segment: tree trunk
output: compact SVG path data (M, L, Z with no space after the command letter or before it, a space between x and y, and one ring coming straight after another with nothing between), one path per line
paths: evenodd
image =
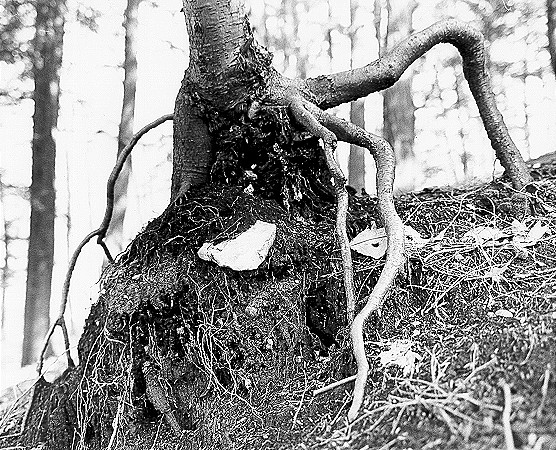
M365 188L365 149L351 144L350 149L348 165L348 184L359 192ZM356 19L358 4L357 0L350 0L350 20L352 29L350 34L351 56L351 68L355 68L354 59L355 50L359 44L357 38ZM350 121L355 125L365 129L365 102L363 98L350 103Z
M253 39L244 10L243 1L238 0L205 2L198 0L184 1L184 10L188 34L190 38L190 64L187 70L176 102L174 124L174 142L172 188L172 198L194 186L206 183L208 174L214 157L208 128L198 101L199 97L219 108L229 108L238 106L248 97L248 89L256 87L257 83L252 74L240 74L241 61L234 61L237 49L243 49L248 52ZM232 75L226 83L222 83L223 78Z
M412 69L409 68L395 85L383 92L383 136L393 147L396 155L397 165L397 181L396 186L405 190L410 190L414 187L418 170L415 166L415 156L413 148L415 137L415 119L414 114L415 110L412 93ZM412 23L412 15L417 3L413 0L408 2L402 0L386 0L388 17L387 22L387 31L384 40L385 47L381 53L390 51L396 44L405 39L413 32Z
M53 133L57 125L59 102L59 73L62 61L65 5L65 0L38 0L36 10L33 67L33 76L35 81L32 150L32 182L30 190L31 213L28 258L27 281L23 338L22 365L36 362L49 326L51 286L54 252L55 193L54 185L56 148Z
M11 236L9 235L8 228L8 223L4 212L5 210L5 189L3 181L0 178L0 219L2 223L2 241L3 251L2 274L0 280L1 288L0 321L0 325L2 332L0 339L4 342L3 335L5 332L4 322L5 324L6 300L6 293L8 285L9 275L10 245Z
M142 0L128 0L123 24L125 33L123 98L118 137L118 157L133 136L136 88L137 82L137 38L139 6ZM128 188L132 167L130 155L126 160L115 186L114 209L112 220L107 235L109 246L118 254L123 248L123 229L126 212Z
M547 14L548 36L548 47L550 55L552 67L556 76L556 0L547 0Z

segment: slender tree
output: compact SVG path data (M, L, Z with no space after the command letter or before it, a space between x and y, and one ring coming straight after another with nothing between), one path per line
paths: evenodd
M412 86L412 78L413 69L409 68L395 85L383 92L383 136L393 146L397 159L399 180L398 185L406 189L410 189L414 187L416 171L414 164L415 155L413 149L415 137L415 108L413 103ZM412 16L417 4L414 0L409 1L397 0L386 0L387 22L386 33L382 39L384 46L381 53L390 51L401 41L405 39L413 32L412 21Z
M365 188L365 149L355 145L351 145L350 149L348 167L348 184L359 191ZM354 60L354 56L357 46L361 44L358 41L357 26L356 18L358 6L357 0L350 0L350 20L351 24L350 31L351 63L351 68L355 68ZM364 99L359 99L350 103L350 121L355 125L361 128L365 128L365 103Z
M556 0L547 0L547 7L548 43L548 47L550 55L552 67L555 74L556 74Z
M117 155L119 156L126 145L130 142L133 135L137 78L137 45L138 13L141 0L128 0L125 12L123 25L125 30L124 68L123 98L118 137L118 150ZM111 249L118 253L122 250L123 243L123 228L126 211L128 187L132 168L131 157L126 160L115 186L114 203L114 212L108 236Z
M32 180L30 191L31 213L29 242L22 359L23 365L35 362L39 356L43 341L49 327L50 313L51 282L54 258L55 190L54 186L56 147L53 133L57 126L60 90L60 70L62 62L63 41L66 4L64 0L36 0L35 36L33 41L32 72L35 85L33 97L34 103L32 151Z
M10 242L11 237L8 231L8 223L4 213L5 209L5 186L0 176L0 214L2 225L2 232L1 236L3 249L2 273L0 279L1 298L0 311L0 327L3 334L5 329L4 327L6 307L5 309L6 293L9 277Z

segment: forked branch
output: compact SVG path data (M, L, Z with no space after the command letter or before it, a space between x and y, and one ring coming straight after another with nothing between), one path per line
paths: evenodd
M324 109L339 105L387 88L393 85L413 62L439 43L449 43L457 48L463 60L463 71L479 110L486 131L496 155L512 181L514 188L520 189L531 181L529 173L521 155L510 137L502 116L497 107L486 65L487 57L483 36L471 26L453 19L439 22L424 30L411 36L381 58L361 68L305 80L302 88L310 92L316 105Z
M52 324L46 336L40 356L37 371L39 375L42 375L45 354L50 340L57 326L61 327L63 334L66 355L68 367L73 367L74 363L71 355L69 338L64 316L67 305L71 280L73 272L79 256L83 248L93 237L97 236L97 242L103 249L109 261L113 262L114 260L108 249L104 240L111 221L114 207L114 194L115 184L125 162L127 158L141 137L152 129L169 120L173 120L173 114L167 114L148 124L135 134L127 145L123 148L118 157L115 165L107 181L107 203L104 217L100 227L89 233L77 246L69 262L62 290L62 296L59 307L58 315L56 319Z

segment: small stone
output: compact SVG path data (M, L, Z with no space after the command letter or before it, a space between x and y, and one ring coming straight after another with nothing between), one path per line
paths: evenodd
M274 224L257 220L253 226L233 239L221 242L215 245L211 243L204 243L197 253L201 259L214 262L222 267L227 267L237 271L250 270L254 270L258 268L266 258L270 249L274 242L276 234L276 225Z

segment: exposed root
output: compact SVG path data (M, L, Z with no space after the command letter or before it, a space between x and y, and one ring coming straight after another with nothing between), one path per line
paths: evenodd
M118 157L114 167L107 181L107 203L104 217L100 227L89 233L78 245L69 261L65 279L64 281L58 315L47 333L39 359L37 370L38 374L42 375L45 354L50 340L57 326L61 327L63 334L68 367L74 367L75 365L71 356L69 338L64 316L67 304L72 274L82 249L93 237L97 236L97 242L102 248L109 261L113 262L114 260L104 240L109 227L113 212L114 206L114 194L115 184L118 177L127 158L141 137L152 129L169 120L173 120L173 114L168 114L158 118L144 127L134 135L128 144L123 148Z
M346 179L343 174L334 157L334 151L336 147L337 140L336 135L318 121L313 114L306 109L306 105L310 104L299 96L293 95L289 106L295 119L309 131L316 136L323 140L326 161L334 181L335 192L337 200L337 206L336 225L335 229L340 247L344 273L344 285L346 294L347 306L347 321L351 323L355 315L355 301L352 260L350 247L346 229L346 218L348 206L348 194L346 188Z
M455 46L462 57L464 74L479 110L484 126L497 157L511 179L514 188L521 189L532 180L520 153L510 136L502 116L497 107L486 65L487 57L483 36L477 30L465 23L451 19L439 22L422 31L412 35L384 56L364 67L305 80L306 88L312 93L314 102L320 107L325 109L339 105L387 88L393 85L411 64L439 43L449 43Z
M387 295L404 263L404 226L394 207L393 196L393 187L395 163L395 159L393 150L387 141L341 119L321 111L317 108L313 107L317 119L327 127L335 132L340 140L363 147L368 149L376 160L377 170L377 183L378 207L383 219L388 241L388 246L385 265L371 293L366 300L366 304L356 317L352 323L350 331L354 354L358 367L357 378L355 384L352 404L348 413L348 418L351 422L356 418L362 403L369 368L364 346L363 331L364 324L371 313L380 309Z
M502 387L504 395L504 408L502 414L502 419L504 432L504 436L507 450L515 450L515 446L514 442L513 433L511 425L511 419L512 397L510 387L506 382L502 382Z
M498 158L511 178L514 188L521 189L531 179L522 157L510 137L501 115L497 108L486 66L486 55L483 36L470 26L448 19L410 37L385 56L362 68L306 80L306 87L312 94L311 99L316 105L327 108L359 98L393 85L411 64L438 43L452 43L462 56L465 75L480 112L486 131ZM354 319L351 326L351 337L358 368L351 408L348 413L348 418L351 422L356 418L362 403L369 368L364 346L363 333L364 323L372 312L379 310L404 262L404 225L395 210L393 200L393 185L395 165L395 157L391 146L383 139L340 119L326 113L309 101L294 99L290 105L295 118L310 131L323 139L328 161L331 146L330 135L343 141L369 149L377 163L377 189L379 210L383 218L388 240L388 248L385 266L364 307ZM352 320L350 302L355 300L353 296L353 279L350 250L347 245L347 255L342 253L345 276L345 287L348 300L348 320ZM339 236L345 231L345 211L340 203L343 199L343 186L337 186L338 209L336 229ZM332 171L335 163L328 163L335 180L343 178Z
M165 393L161 385L159 372L151 362L147 361L143 364L142 370L145 378L146 388L146 395L157 411L164 415L168 423L175 433L179 435L183 432L172 410Z
M356 418L363 400L369 367L364 345L363 328L365 322L371 313L380 309L394 281L404 262L404 226L395 209L393 201L393 188L395 161L393 149L385 140L349 123L324 112L314 105L298 97L293 97L290 106L294 117L311 132L323 139L327 160L336 184L336 191L338 202L336 229L342 250L346 296L348 300L348 319L351 323L351 338L358 369L355 384L352 404L348 413L348 418L351 422ZM383 218L388 240L388 247L385 266L364 307L352 320L353 312L350 308L350 302L355 303L351 255L346 231L347 193L345 189L345 180L333 158L332 150L336 142L336 137L351 144L367 148L376 159L377 169L377 185L379 210Z

